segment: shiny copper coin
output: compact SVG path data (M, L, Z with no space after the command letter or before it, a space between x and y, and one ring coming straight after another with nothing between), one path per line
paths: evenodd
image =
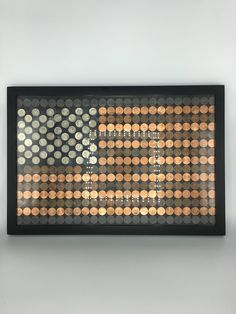
M105 115L107 111L105 107L100 107L99 110L99 114L101 115Z
M142 115L144 115L148 114L149 109L148 108L147 106L145 106L141 107L141 111L140 109Z
M138 107L134 107L132 108L132 112L134 115L138 115L140 112L140 108Z
M38 199L40 196L40 192L36 190L34 191L33 191L31 195L33 199Z
M209 215L214 216L216 212L216 209L214 207L210 207L208 211L209 211Z
M115 214L118 215L122 215L123 213L123 208L119 207L115 208Z
M149 107L149 113L153 115L156 114L157 110L158 109L154 106L150 106L152 107Z
M107 210L107 214L111 216L112 214L113 216L115 211L113 207L108 207Z
M25 208L24 207L22 213L23 211L23 215L28 216L31 214L31 209L28 207Z
M157 214L160 215L164 215L165 213L165 209L162 207L158 207L157 210Z
M48 215L51 216L55 216L56 214L56 209L54 208L49 208L48 211Z
M133 207L132 210L132 214L134 215L138 215L139 213L139 208L137 207Z
M81 214L86 216L89 215L90 210L88 209L90 208L84 207L83 207L81 212L83 213Z
M166 210L166 214L169 215L173 215L174 213L174 209L171 207L167 207Z
M119 132L121 132L123 129L123 125L119 123L115 125L115 130Z
M124 110L123 107L118 106L117 108L116 106L115 112L116 110L116 114L120 115L123 114Z
M132 113L132 109L129 107L125 107L124 110L124 114L126 115L130 115Z
M157 211L155 207L150 207L148 210L149 214L152 216L156 215Z
M167 106L166 110L164 106L160 106L158 107L157 108L157 113L162 115L163 114L166 112L167 114L170 113L171 110L169 106L169 108ZM169 109L169 113L168 110L168 108Z
M105 132L106 130L106 125L104 124L99 124L98 128L100 132Z

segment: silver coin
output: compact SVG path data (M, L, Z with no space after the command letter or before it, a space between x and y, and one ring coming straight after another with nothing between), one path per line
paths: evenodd
M91 144L89 148L91 152L96 152L97 150L97 145L93 144Z
M23 153L25 150L25 146L23 145L19 145L17 149L19 151L17 152Z
M75 99L74 100L74 104L77 106L81 105L81 100L77 98Z
M32 163L35 164L39 164L40 162L40 158L36 156L32 158Z
M91 156L93 157L90 157L89 162L92 164L96 164L97 160L97 158L95 156Z
M68 129L68 132L72 134L74 134L76 132L76 128L74 126L70 126Z
M54 141L54 145L57 147L59 147L63 144L62 143L61 139L57 139Z
M69 121L65 120L64 119L61 123L61 124L63 128L68 128L69 126Z
M32 101L32 105L34 106L38 106L39 104L39 100L36 98L35 97Z
M42 134L46 134L47 132L47 128L45 126L41 126L39 129L39 132Z
M57 102L57 106L61 108L62 107L64 106L64 100L62 99L58 99Z
M70 138L68 141L68 145L73 146L77 145L76 144L76 140L74 138Z
M67 105L65 106L71 107L73 105L73 101L70 99L66 99L65 104Z
M26 139L24 138L26 138L24 133L19 133L18 136L18 140L22 141Z
M54 115L54 110L52 108L48 108L46 111L46 114L51 117L52 116Z
M75 151L70 151L68 154L68 155L71 159L75 158L77 154L76 153Z
M23 121L19 121L18 124L18 128L24 128L25 126L25 122Z
M89 122L89 126L92 128L94 128L97 124L98 123L94 120L90 120Z
M84 160L81 156L80 156L76 158L76 163L79 164L83 164Z
M68 133L62 133L61 135L61 139L65 141L66 141L70 138L69 137Z
M39 154L40 158L45 159L47 158L47 152L45 151L41 151Z
M36 141L39 140L40 137L39 133L36 132L32 134L32 139Z
M78 128L81 128L83 125L83 121L81 120L77 120L75 124Z
M82 120L86 122L89 121L90 118L89 114L86 113L82 115Z
M85 150L82 152L82 156L85 158L89 158L90 154L91 153L87 150Z
M41 146L46 146L47 144L47 143L46 139L42 138L39 140L40 147Z
M69 150L69 146L67 145L63 145L61 148L62 152L67 153Z
M81 132L78 132L75 134L75 138L78 140L82 139L83 136Z
M39 120L41 123L45 123L47 120L47 116L45 115L41 115L39 116Z
M64 164L65 165L69 163L69 158L67 157L63 157L61 160L62 164Z
M36 117L39 116L40 112L37 108L34 108L32 111L32 115Z
M83 150L83 145L79 143L80 144L76 144L75 149L80 152L81 151Z
M83 109L81 108L76 108L75 113L78 115L82 115L83 113Z
M56 122L60 122L62 120L62 116L60 114L56 114L54 117L54 121Z
M27 135L31 134L32 132L32 128L30 127L26 127L25 130L24 130Z
M83 138L82 143L83 145L88 146L90 143L90 139L88 138Z
M62 129L59 127L55 127L54 132L56 135L60 135L62 133Z
M47 150L50 154L51 153L54 151L54 146L50 144L48 145L47 146Z
M33 145L31 148L32 152L36 153L39 152L39 146L37 145Z
M53 165L55 163L55 159L53 157L49 157L47 160L47 164L49 165Z
M60 159L62 157L62 153L59 151L55 151L54 156L56 159Z
M49 128L53 128L55 126L55 122L52 120L48 120L47 123L47 127Z
M48 103L47 99L42 99L40 101L40 105L43 107L45 107L49 104Z
M52 141L52 139L53 141L55 137L54 133L50 132L48 133L47 133L46 137L47 139Z
M40 124L38 120L33 120L31 125L32 125L33 128L39 128Z
M25 158L23 157L19 157L18 160L18 164L21 165L25 164Z
M19 117L24 117L26 113L24 109L18 109L18 111L17 112Z
M30 139L26 139L24 142L25 146L30 147L32 144L32 140Z
M48 101L49 105L49 106L54 107L56 106L56 102L55 99L51 99Z
M70 114L68 118L69 121L71 122L75 122L76 120L76 116L74 114Z
M84 126L82 129L82 131L84 134L88 134L90 132L90 128L88 126Z
M30 159L28 158L32 158L32 152L30 151L25 151L24 156L26 157L24 158Z
M61 114L64 116L65 116L69 115L69 111L70 112L68 108L64 108L61 110Z
M89 110L89 114L93 116L94 114L95 116L97 112L96 108L90 108Z
M32 116L28 114L24 117L24 118L27 123L30 123L32 120Z
M25 98L23 102L24 105L26 106L30 106L31 102L30 99L26 98Z

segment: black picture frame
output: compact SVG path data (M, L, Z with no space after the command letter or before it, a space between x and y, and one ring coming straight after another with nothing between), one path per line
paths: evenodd
M224 130L224 85L197 85L195 86L107 86L75 87L7 87L7 170L8 174L7 179L7 234L14 234L23 235L30 234L112 234L141 235L159 235L163 234L170 235L225 235L225 169ZM16 100L18 96L53 96L57 95L64 96L79 96L84 95L112 95L161 94L188 95L207 94L211 94L215 96L215 104L216 108L215 117L216 129L215 133L216 145L216 166L215 170L216 174L216 222L213 226L193 225L101 225L17 225L17 217L16 213L17 203L16 195L17 187L17 148L17 104Z

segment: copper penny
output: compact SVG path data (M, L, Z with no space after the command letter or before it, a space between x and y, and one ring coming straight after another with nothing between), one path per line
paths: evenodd
M165 209L162 207L158 207L157 210L157 214L160 215L164 215L165 213Z
M99 110L99 114L101 115L105 115L107 111L105 107L100 107Z
M156 114L157 110L155 106L151 106L150 108L149 106L149 113L153 115Z
M115 112L116 110L116 114L120 115L123 114L124 110L123 111L123 107L118 106L118 108L117 106Z
M148 114L149 109L148 108L147 106L145 106L141 107L141 111L140 109L142 115L144 115Z
M104 124L100 124L98 127L99 131L101 132L105 132L106 130L106 125Z

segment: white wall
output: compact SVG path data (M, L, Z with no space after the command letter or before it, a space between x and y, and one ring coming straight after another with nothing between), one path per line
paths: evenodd
M236 314L236 297L235 293L236 275L236 210L235 206L236 172L235 166L236 98L236 0L230 0L142 0L86 0L0 0L0 145L1 149L0 162L1 167L0 182L0 314L29 314L54 313L109 314L173 314ZM227 237L107 236L40 236L28 237L6 236L6 87L14 85L132 85L151 84L226 84L226 165Z

